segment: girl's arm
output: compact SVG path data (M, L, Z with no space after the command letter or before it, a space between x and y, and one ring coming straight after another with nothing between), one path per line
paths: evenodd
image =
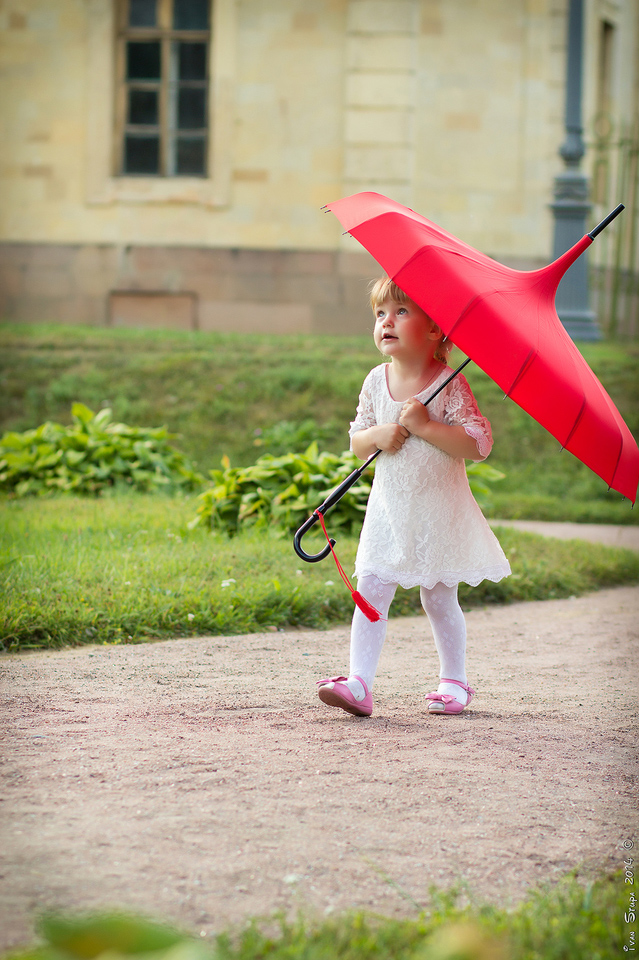
M453 457L475 460L481 460L485 458L479 451L476 440L468 434L463 425L451 425L431 420L426 407L415 398L411 398L404 405L400 419L402 424L413 434L427 441Z
M377 450L394 453L400 450L410 434L408 429L401 424L395 423L386 423L388 424L377 425L358 431L352 436L351 443L352 450L359 459L366 460Z

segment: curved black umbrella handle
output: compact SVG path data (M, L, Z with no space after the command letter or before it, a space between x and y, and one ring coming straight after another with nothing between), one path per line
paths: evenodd
M321 551L314 555L307 554L303 549L301 545L301 538L319 521L319 510L310 516L306 522L295 532L293 543L296 554L303 560L310 563L319 562L330 554L332 547L335 546L336 541L332 538Z
M316 555L307 554L301 547L301 539L322 516L343 497L347 490L360 478L362 474L382 451L376 450L361 467L355 469L326 499L298 530L294 536L294 549L298 556L307 562L317 562L328 556L337 541L330 539L326 546Z

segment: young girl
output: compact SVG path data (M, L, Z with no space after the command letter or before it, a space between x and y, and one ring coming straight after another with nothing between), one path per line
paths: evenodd
M376 281L370 295L375 318L374 343L388 362L377 366L366 376L350 433L352 450L362 460L380 450L356 559L357 590L380 612L382 619L372 624L357 607L352 622L349 676L319 681L319 699L359 717L372 715L372 687L384 640L388 611L398 585L407 588L419 586L422 605L429 618L440 663L440 681L437 691L427 695L429 713L460 714L474 696L465 672L466 625L456 592L460 581L475 586L485 579L497 582L510 573L509 563L472 495L465 472L464 459L485 460L493 446L489 421L481 416L465 377L458 375L427 407L422 404L451 372L445 360L450 346L439 327L388 278Z

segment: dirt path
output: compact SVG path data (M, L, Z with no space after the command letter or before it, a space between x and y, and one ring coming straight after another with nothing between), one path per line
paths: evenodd
M517 900L531 884L555 878L573 866L619 868L624 858L623 841L638 840L634 792L639 588L614 588L582 598L475 610L469 614L469 676L479 695L462 717L428 717L421 698L435 683L436 661L424 618L392 621L376 688L374 717L362 721L323 706L316 698L313 681L345 667L347 629L179 640L132 647L99 647L1 658L4 756L0 848L1 948L31 940L33 915L46 907L76 910L118 905L165 917L206 935L250 916L303 906L318 915L358 906L391 915L408 914L427 901L427 887L465 880L477 896Z

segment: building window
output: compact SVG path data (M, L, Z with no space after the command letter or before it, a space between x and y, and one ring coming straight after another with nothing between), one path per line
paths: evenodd
M207 176L209 135L208 124L208 107L211 37L210 24L210 0L125 0L120 4L117 43L118 76L116 112L117 123L116 150L116 170L120 176L167 177Z

